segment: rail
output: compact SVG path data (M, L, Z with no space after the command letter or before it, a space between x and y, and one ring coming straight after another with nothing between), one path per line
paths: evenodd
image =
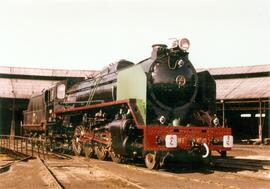
M36 158L38 157L42 159L44 159L48 158L48 151L46 147L47 145L46 146L47 143L45 139L30 138L26 137L18 136L4 135L0 135L0 149L4 151L10 151L15 153L18 154L29 156Z

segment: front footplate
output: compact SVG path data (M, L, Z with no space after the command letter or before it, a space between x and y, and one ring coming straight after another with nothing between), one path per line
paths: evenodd
M202 147L209 148L205 150L215 151L219 151L219 152L231 150L233 143L233 138L231 134L231 128L220 128L198 127L192 126L188 127L180 126L166 126L152 125L148 125L144 127L144 151L164 151L187 150L191 150L194 146L198 145Z

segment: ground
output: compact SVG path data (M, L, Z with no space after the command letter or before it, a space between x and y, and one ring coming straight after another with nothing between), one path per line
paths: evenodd
M254 171L243 170L238 172L224 169L220 170L212 169L192 168L179 165L175 165L178 169L163 169L156 171L149 170L143 167L143 164L117 164L110 161L101 161L94 159L87 160L83 157L79 157L71 160L56 160L52 159L47 161L49 166L57 178L65 188L102 188L149 188L153 189L158 188L208 188L254 188L263 189L270 188L270 172ZM55 188L53 181L46 170L38 160L34 159L27 162L22 162L14 164L9 171L0 174L0 188ZM232 151L227 154L230 156L253 159L266 159L270 160L270 146L256 146L250 145L246 146L240 145L236 145ZM6 163L10 158L1 154L0 165ZM213 155L219 155L215 153Z

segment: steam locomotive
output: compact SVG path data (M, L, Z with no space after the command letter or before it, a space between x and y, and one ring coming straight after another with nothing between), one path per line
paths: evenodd
M230 128L223 128L216 114L216 90L215 81L208 71L197 72L188 58L189 39L175 40L171 48L163 44L156 44L152 46L152 52L150 57L136 64L126 60L121 60L106 67L95 76L71 85L67 82L61 82L31 98L27 109L24 113L24 121L22 126L27 136L45 137L50 150L55 150L72 148L74 154L79 155L84 154L90 158L95 155L101 160L110 158L115 162L124 162L128 159L143 158L146 166L150 169L158 168L163 165L166 158L171 157L177 157L184 155L206 159L211 156L211 151L218 151L223 157L231 149L233 141Z

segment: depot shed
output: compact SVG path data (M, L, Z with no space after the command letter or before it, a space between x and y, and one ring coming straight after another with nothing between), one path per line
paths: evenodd
M10 67L0 66L0 135L7 134L11 134L11 125L15 125L15 134L18 135L20 134L20 123L23 118L22 114L23 110L27 109L28 102L31 96L39 93L43 90L51 86L60 81L66 81L68 80L75 81L84 79L86 77L91 77L98 72L91 70L73 70L51 69L30 68L16 67Z
M208 69L215 79L217 86L217 112L227 126L232 128L233 135L236 141L240 141L254 139L261 141L265 138L269 138L270 136L269 116L270 98L270 65L259 65L257 66L231 67L217 68L212 68Z

